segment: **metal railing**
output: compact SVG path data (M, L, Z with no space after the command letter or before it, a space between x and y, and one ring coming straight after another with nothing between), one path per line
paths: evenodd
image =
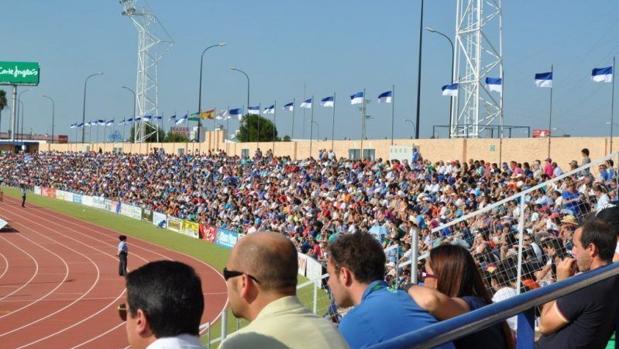
M533 348L535 335L533 311L535 307L584 288L595 283L612 277L619 276L619 262L613 264L580 274L563 281L519 295L501 302L489 305L448 320L442 321L430 326L397 337L370 347L370 349L421 348L430 348L477 332L518 314L518 349ZM615 328L615 335L617 336L618 327Z

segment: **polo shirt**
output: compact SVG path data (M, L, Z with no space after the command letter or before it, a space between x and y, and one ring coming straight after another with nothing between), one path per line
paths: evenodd
M382 342L398 336L436 323L437 321L431 314L421 308L406 292L399 290L391 290L383 280L371 282L364 292L360 304L356 306L345 315L339 326L339 330L352 349L364 347ZM450 349L454 348L453 343L447 343L436 348Z
M267 348L279 348L298 349L313 348L336 349L346 349L348 346L333 324L326 320L315 315L302 305L296 296L286 296L272 302L263 308L255 319L247 326L234 333L222 342L220 349Z

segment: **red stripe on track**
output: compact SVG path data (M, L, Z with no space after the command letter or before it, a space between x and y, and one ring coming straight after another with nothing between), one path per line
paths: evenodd
M0 281L0 297L21 286L34 274L36 260L39 265L39 272L27 286L0 302L0 318L4 309L16 309L28 305L27 309L9 314L0 322L0 341L2 347L19 348L123 348L127 346L125 330L115 311L117 303L124 302L124 281L117 274L118 261L115 255L118 232L39 207L29 205L25 208L19 207L20 201L9 197L0 207L0 217L7 219L17 232L0 234L0 241L6 239L32 254L34 260L9 244L1 243L0 254L5 256L8 272ZM192 265L201 276L205 294L206 310L203 315L203 322L213 321L227 303L225 282L219 273L202 261L130 236L129 268L134 269L148 261L164 259L178 260ZM63 259L68 264L68 276L64 275Z

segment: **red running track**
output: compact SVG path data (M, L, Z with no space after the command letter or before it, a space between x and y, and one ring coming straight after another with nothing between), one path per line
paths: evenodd
M18 200L5 197L5 201L0 204L0 217L8 221L14 231L0 232L0 348L124 348L128 346L124 324L119 318L116 311L117 304L125 302L124 279L118 276L118 262L116 251L118 232L39 207L28 205L22 209ZM203 323L214 320L225 306L227 301L225 281L217 271L207 264L197 259L129 236L129 268L134 269L150 261L165 259L177 260L192 265L201 276L206 308L202 318Z

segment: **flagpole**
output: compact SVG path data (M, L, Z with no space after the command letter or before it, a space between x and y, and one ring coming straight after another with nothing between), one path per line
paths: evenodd
M305 125L306 111L305 109L307 108L303 108L303 116L302 131L302 135L304 139L305 137L305 131L306 133ZM303 101L305 102L306 98L307 100L306 91L306 84L304 81L304 94ZM313 100L312 101L313 103Z
M395 85L392 85L391 101L392 107L392 116L391 135L391 144L393 147L394 143L394 114L394 101L395 89Z
M614 79L615 71L615 56L613 56L612 77L612 87L611 106L611 110L610 131L610 153L614 152L613 151L613 138L614 118L614 99L615 91L614 93L615 85L615 77Z
M273 157L275 157L275 147L276 129L276 114L277 106L276 101L274 101L273 118L273 129L272 135L273 133L272 139L273 137L272 142L273 142L272 149Z
M549 124L548 129L549 133L548 138L548 144L547 157L550 158L551 150L552 125L552 108L553 88L552 84L554 81L553 66L551 63L551 79L550 96L549 117Z
M226 118L226 126L225 139L228 138L229 140L229 122L230 118L229 111L229 104L226 109L226 114L225 112Z
M362 162L363 160L363 144L365 132L365 87L363 90L362 102L361 113L361 119L362 117L361 124L361 132L360 151L360 158Z
M311 103L311 113L310 132L310 149L309 156L311 159L312 155L312 151L313 133L313 126L314 108L314 96L312 96Z
M295 118L296 100L297 99L293 98L292 111L292 120L291 134L290 136L292 141L294 138L294 130Z
M336 94L334 90L333 97L333 102L332 121L332 136L331 147L331 151L334 151L334 134L335 116L335 110Z

